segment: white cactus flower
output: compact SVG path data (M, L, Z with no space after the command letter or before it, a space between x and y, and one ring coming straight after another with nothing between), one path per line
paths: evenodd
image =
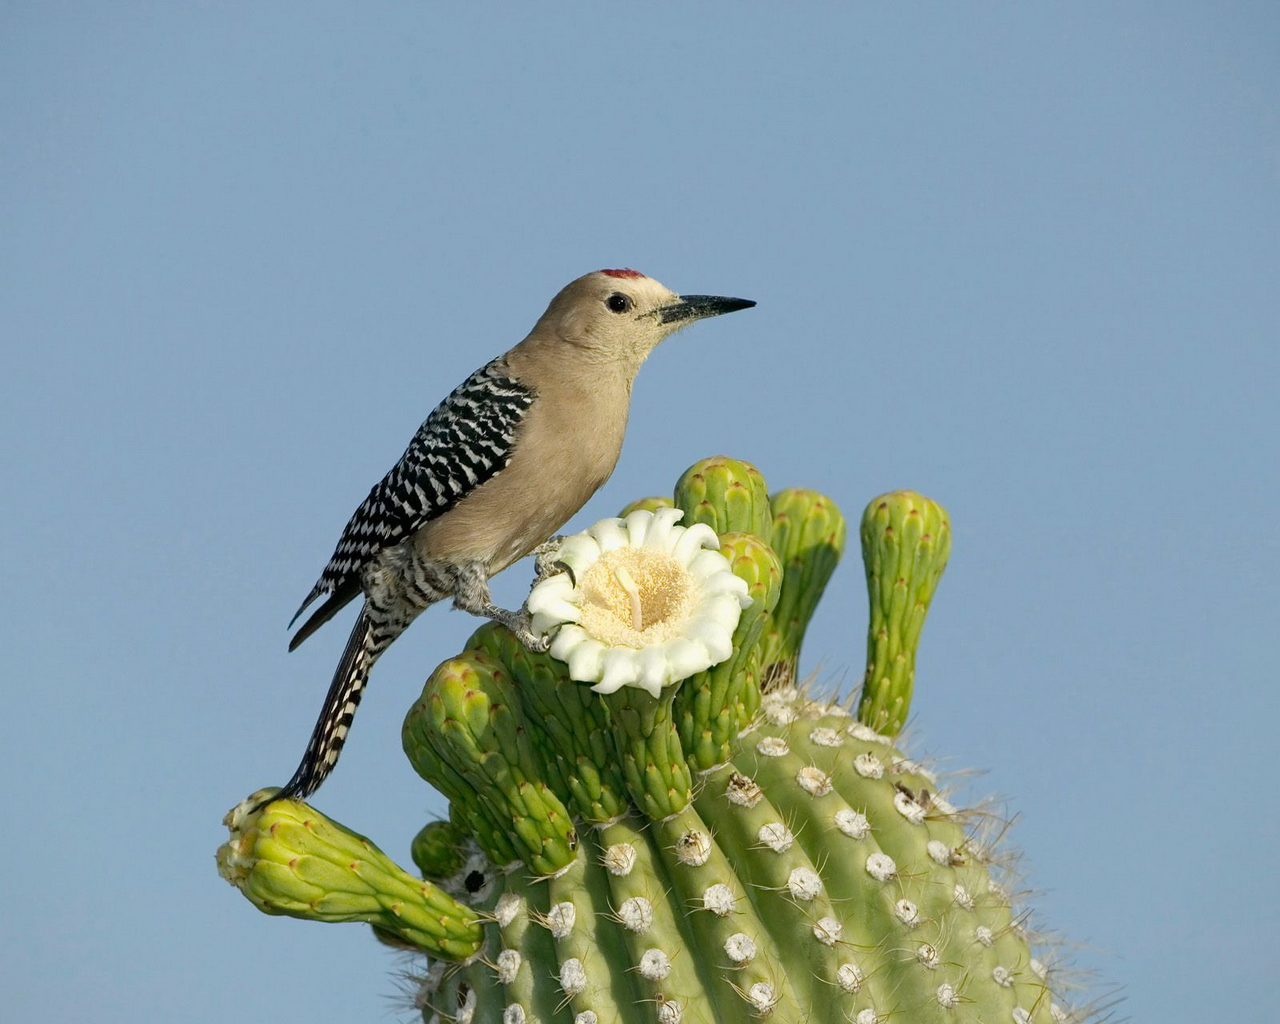
M612 693L624 686L638 686L656 697L666 687L728 659L732 652L732 637L743 609L751 604L747 584L732 572L714 531L704 523L685 528L676 524L684 512L671 507L655 511L638 510L621 519L606 519L565 540L556 557L573 571L548 577L534 586L526 603L534 631L542 636L556 629L549 654L568 664L571 679L592 684L596 692Z

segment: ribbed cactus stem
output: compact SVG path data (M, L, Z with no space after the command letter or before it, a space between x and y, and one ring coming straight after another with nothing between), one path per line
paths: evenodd
M772 495L773 531L771 543L783 566L783 583L780 597L760 646L763 677L761 687L766 691L795 682L801 646L811 618L844 550L847 523L833 500L813 490L787 489Z
M594 886L588 883L588 872L592 868L584 851L580 851L568 868L548 881L548 907L539 920L553 938L557 960L560 965L560 988L573 1014L595 1013L597 1021L608 1020L608 1010L616 1005L613 991L615 980L599 961L603 956L617 949L616 936L603 927L610 910L598 880Z
M818 922L836 917L838 912L820 878L818 868L795 837L795 815L781 810L763 796L748 805L726 799L731 779L739 774L734 766L726 766L709 775L695 800L695 807L730 860L763 925L771 933L788 962L786 977L788 1000L811 1006L821 1002L828 986L835 984L839 965L837 945L817 940L814 929Z
M503 990L504 1006L518 1005L527 1011L529 1020L554 1020L555 1008L563 1002L545 983L545 965L556 961L556 945L545 924L550 905L548 886L534 882L525 871L518 869L505 875L503 891L491 909L500 936L499 953L492 961L499 985L477 965L474 982L477 987Z
M773 519L765 480L757 468L749 463L723 456L715 456L693 464L679 479L674 490L674 504L686 512L681 524L705 523L719 534L743 532L753 534L767 544L771 541Z
M865 509L860 528L870 608L870 620L867 642L867 665L857 719L881 734L897 735L908 717L914 681L916 652L928 608L949 556L951 537L948 515L940 505L913 491L894 491L873 500Z
M719 457L691 466L674 493L700 546L716 530L724 559L701 550L684 565L713 601L684 621L692 651L632 632L586 627L557 603L578 584L549 576L526 605L537 621L561 623L556 656L528 651L507 629L490 623L477 630L462 654L439 665L404 722L403 745L417 771L450 799L450 819L423 827L411 849L422 880L398 868L368 842L301 804L275 800L254 813L258 793L229 817L233 835L219 853L220 869L262 910L312 919L367 921L385 943L428 950L433 960L414 996L425 1024L715 1024L758 1021L816 1024L1063 1024L1079 1020L1053 1002L1054 969L1035 957L1020 910L994 881L984 825L990 813L956 811L929 770L900 754L892 739L908 715L920 629L950 548L946 512L918 494L895 491L870 503L861 525L871 609L866 676L857 720L844 706L812 697L794 677L805 630L845 543L845 521L831 499L808 489L768 494L762 477L747 463ZM604 521L566 544L603 557L631 540L651 556L681 543L665 498L630 505L633 522ZM633 601L640 587L635 575L617 581Z
M721 536L721 553L729 562L733 572L747 583L751 604L743 610L733 637L733 654L728 660L683 682L676 697L675 714L683 747L694 771L706 771L726 762L738 734L756 714L760 698L757 678L743 670L754 655L771 613L778 602L782 581L781 564L770 547L753 534L732 533Z
M689 947L713 951L711 963L731 969L714 971L704 981L708 1002L717 1012L706 1016L710 1020L749 1020L777 1012L779 1021L806 1019L783 964L789 964L790 956L771 936L770 923L762 919L736 867L730 861L711 828L692 806L674 816L651 825L652 836L672 889L670 899L683 908ZM738 959L734 953L744 936L750 941L751 955Z
M690 772L673 718L674 687L665 688L656 698L635 687L624 686L616 692L604 696L603 701L609 712L618 758L631 798L647 818L662 819L677 813L689 804L691 784Z
M654 836L631 816L601 829L597 840L605 852L600 861L604 870L597 877L602 883L614 929L624 948L613 964L624 964L632 985L631 1002L650 1006L653 1019L659 1006L670 1004L666 1012L681 1022L713 1021L705 996L706 981L700 974L696 960L680 955L688 946L689 933L685 916L673 905L664 889L664 874Z
M408 944L438 956L461 960L479 950L483 934L477 914L431 883L408 874L366 838L341 826L304 803L285 799L255 806L274 791L264 789L234 808L224 819L232 834L216 855L220 874L264 912L323 922L365 921Z
M487 624L475 632L467 643L468 649L486 651L510 669L517 684L517 694L545 763L554 768L561 779L574 813L590 824L614 820L627 810L627 789L615 756L608 714L604 704L589 686L570 680L566 665L550 656L528 651L509 630L496 624Z

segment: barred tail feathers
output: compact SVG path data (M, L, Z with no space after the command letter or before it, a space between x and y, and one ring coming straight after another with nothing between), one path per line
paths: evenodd
M394 638L376 630L366 610L362 610L353 628L334 676L303 758L290 780L274 799L305 799L318 788L335 766L347 736L373 664Z

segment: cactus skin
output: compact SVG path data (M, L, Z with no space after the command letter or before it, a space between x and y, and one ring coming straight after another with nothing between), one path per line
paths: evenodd
M867 645L867 666L858 713L859 720L879 732L895 736L905 723L914 683L916 649L928 608L949 556L951 539L949 519L942 506L912 491L894 491L872 500L864 512L860 529L865 564L870 611Z
M325 821L343 840L323 863L334 888L309 902L270 903L251 885L243 889L262 909L318 919L369 920L379 936L418 947L432 958L414 1000L426 1024L710 1024L761 1019L789 1024L1061 1024L1071 1018L1053 1001L1056 977L1034 957L1021 912L998 884L1000 856L984 839L987 815L953 808L933 775L901 753L891 736L908 712L920 629L950 545L946 512L920 495L899 491L871 503L861 529L872 606L866 687L857 719L844 704L815 699L793 681L804 630L844 545L844 523L834 503L813 491L781 491L765 507L763 478L746 464L718 457L691 468L675 491L687 518L719 528L723 551L754 597L735 632L732 658L653 697L630 687L604 697L569 679L564 664L524 649L504 628L488 623L432 674L404 723L404 748L419 773L451 799L449 821L428 824L414 840L413 856L428 884L380 862L379 889L356 903L341 868L350 849L369 855L369 842ZM448 941L424 928L397 928L384 909L390 895L414 887L452 924ZM264 843L256 854L233 836L237 872L274 879L283 855ZM263 821L321 820L304 805L275 801L261 811Z

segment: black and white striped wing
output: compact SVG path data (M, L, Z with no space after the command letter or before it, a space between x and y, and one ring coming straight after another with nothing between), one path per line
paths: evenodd
M535 398L534 390L507 376L504 362L499 358L472 374L427 417L399 461L373 489L351 517L330 560L298 614L322 594L347 592L346 600L358 592L361 570L381 551L405 539L501 471L512 458L517 430Z

